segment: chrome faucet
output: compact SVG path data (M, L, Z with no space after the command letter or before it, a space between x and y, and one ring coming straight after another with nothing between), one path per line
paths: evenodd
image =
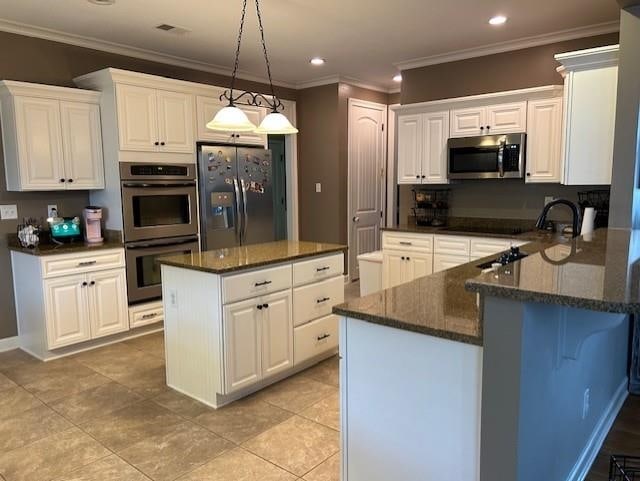
M579 228L581 220L580 208L574 203L566 199L555 199L545 205L536 223L536 227L539 229L544 229L547 219L548 212L555 206L559 204L563 204L567 206L571 209L573 215L572 228L572 237L577 237L579 234Z

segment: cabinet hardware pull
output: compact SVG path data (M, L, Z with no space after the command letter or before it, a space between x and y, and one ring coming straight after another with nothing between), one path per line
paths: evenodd
M323 267L317 268L316 271L319 272L325 271L330 269L330 266L325 266Z
M264 308L269 308L269 304L266 303L262 305Z
M272 283L272 281L263 281L261 282L257 282L253 285L255 285L255 287L259 287L267 285Z
M90 284L90 286L94 286L96 284L95 281L91 281Z
M85 280L81 285L81 287L86 287L88 284Z
M67 182L69 183L73 183L73 179L68 179Z
M404 255L403 257L402 255L401 260L403 260L404 262L405 259Z
M321 341L330 337L331 337L331 334L326 333L317 337L317 341Z
M406 260L409 261L410 261L410 257L406 257Z
M165 142L163 141L164 142L160 142L161 147L162 146L165 146Z
M159 144L159 142L157 141L153 143L155 144L154 145L158 146Z
M84 267L93 265L97 263L96 259L91 261L88 261L80 262L76 265L79 267Z
M62 177L60 180L60 183L64 183L65 181L64 177L63 179Z
M404 241L400 241L399 244L402 245L411 246L412 244L412 242Z
M263 305L259 304L261 305L257 305L257 309L260 310L264 309L263 308Z
M157 316L159 314L157 313L148 313L150 314L145 314L142 316L142 320L145 320L153 318Z
M317 299L316 301L318 304L323 303L330 300L330 297L325 297L323 298Z

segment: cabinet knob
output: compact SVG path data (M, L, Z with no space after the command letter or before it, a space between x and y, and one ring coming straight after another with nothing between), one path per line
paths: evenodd
M422 175L421 178L424 178L422 179L426 178L426 175Z
M529 177L532 175L530 174L532 173L528 172L525 174Z
M409 261L410 261L410 257L407 257L406 260Z
M484 126L481 126L480 129L482 132L484 130Z
M62 177L60 180L60 183L64 183L65 181L64 177L63 179Z
M88 284L85 280L81 285L82 287L86 287Z
M91 281L90 284L90 286L94 286L96 284L95 281Z
M269 304L265 303L264 305L263 303L263 307L266 308L264 309L269 308Z
M404 262L405 259L404 255L403 257L402 255L401 260L403 260Z
M68 179L67 182L69 183L73 183L73 179Z
M154 141L154 145L158 146L160 144L157 140L155 143Z
M257 305L257 309L260 310L264 309L263 308L263 305L259 304L261 305Z
M164 140L163 142L160 142L161 147L162 146L166 145L165 144Z
M490 128L489 124L488 126L487 124L486 129L489 130Z

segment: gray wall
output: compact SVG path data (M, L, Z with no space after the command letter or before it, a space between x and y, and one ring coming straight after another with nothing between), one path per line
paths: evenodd
M0 32L0 79L24 81L46 84L74 87L73 78L82 74L108 67L114 67L185 80L224 86L228 84L229 78L225 76L167 65L24 36ZM0 151L0 204L18 204L19 218L33 216L37 218L46 216L46 204L56 203L64 215L78 215L82 208L88 204L88 192L78 192L73 193L61 192L22 193L7 192L4 176L4 160ZM16 221L0 221L0 339L17 335L10 260L6 244L6 234L16 232ZM258 91L268 92L267 86L259 83L239 80L238 85L242 88ZM277 94L284 98L296 100L297 91L289 89L276 88ZM335 144L337 149L337 138Z

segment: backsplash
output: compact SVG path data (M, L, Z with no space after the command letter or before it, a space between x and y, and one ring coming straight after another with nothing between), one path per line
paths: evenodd
M545 198L550 196L566 198L577 203L578 199L578 192L605 188L601 186L567 186L556 184L526 184L520 180L483 180L481 181L464 181L440 187L451 189L449 200L449 216L456 217L469 217L511 219L537 219L544 205ZM399 190L400 201L399 206L400 223L405 222L407 218L412 215L411 209L413 205L412 185L400 185ZM566 220L570 218L569 210L559 207L552 210L550 219L557 220Z

